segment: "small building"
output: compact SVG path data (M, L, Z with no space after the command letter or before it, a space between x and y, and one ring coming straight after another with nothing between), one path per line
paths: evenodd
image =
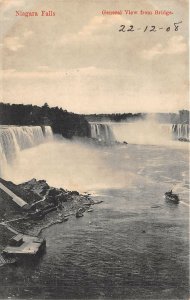
M3 250L3 254L9 257L16 257L20 258L25 256L29 257L33 257L38 255L39 254L44 250L46 246L46 242L45 239L42 239L37 237L19 234L9 240L9 243L7 247Z

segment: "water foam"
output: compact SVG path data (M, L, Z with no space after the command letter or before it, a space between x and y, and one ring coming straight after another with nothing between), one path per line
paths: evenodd
M0 168L0 175L2 176L5 169L7 165L12 163L19 153L21 151L25 149L33 147L42 143L47 139L52 138L53 134L50 126L42 126L44 127L38 126L0 126L0 159L1 163Z

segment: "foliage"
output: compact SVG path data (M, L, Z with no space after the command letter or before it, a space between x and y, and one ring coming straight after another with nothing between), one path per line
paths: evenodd
M85 118L89 121L93 122L110 121L118 122L123 121L134 121L140 119L144 119L146 116L146 114L140 113L134 113L136 114L128 113L114 113L110 114L93 114L85 115Z
M74 136L89 136L90 132L89 125L87 121L83 116L73 113L68 112L58 107L49 107L46 102L42 107L30 105L16 104L10 104L0 103L0 125L17 125L22 126L37 125L41 126L42 125L50 125L54 133L61 134L66 138L70 138Z

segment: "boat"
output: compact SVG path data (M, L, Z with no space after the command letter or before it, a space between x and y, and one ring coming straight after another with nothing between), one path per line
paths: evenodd
M91 208L86 211L88 212L93 212L93 209Z
M165 199L176 204L180 203L179 202L179 196L178 195L173 193L172 190L170 191L165 193Z

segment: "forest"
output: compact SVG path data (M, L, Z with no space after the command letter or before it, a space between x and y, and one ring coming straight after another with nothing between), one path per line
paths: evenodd
M74 136L90 136L90 127L88 122L84 116L77 114L69 112L58 107L50 107L46 102L42 107L34 105L14 104L4 103L0 103L0 125L7 125L28 126L33 125L33 126L49 125L52 127L53 133L58 134L62 134L66 138L71 138Z
M133 113L135 114L129 113L113 113L111 114L90 114L84 115L87 120L93 122L110 121L118 122L123 121L135 121L140 119L144 119L146 116L146 114L144 113Z

